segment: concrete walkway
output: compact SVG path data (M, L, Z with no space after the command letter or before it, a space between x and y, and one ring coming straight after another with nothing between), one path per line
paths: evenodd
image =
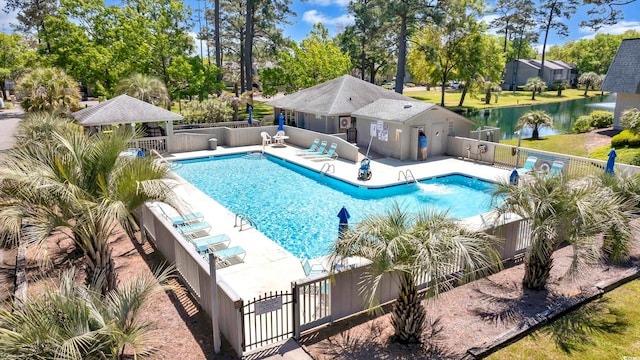
M24 111L19 106L15 106L11 109L4 109L0 110L0 151L8 150L8 149L12 148L15 142L13 137L16 129L19 122L24 116Z

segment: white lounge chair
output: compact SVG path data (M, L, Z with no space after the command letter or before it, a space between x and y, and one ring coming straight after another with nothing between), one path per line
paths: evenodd
M232 247L215 251L213 253L216 259L216 267L220 268L229 266L234 264L230 260L237 259L239 263L244 262L244 258L246 255L246 251L242 247L238 246L234 246Z
M190 239L199 253L202 253L210 251L219 245L227 245L230 241L230 237L226 234L220 234L216 235L208 236L200 238Z

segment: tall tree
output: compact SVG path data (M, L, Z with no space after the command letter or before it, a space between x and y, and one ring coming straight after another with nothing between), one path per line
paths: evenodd
M407 41L411 36L416 24L420 21L426 21L427 18L434 18L436 14L435 3L430 0L392 0L387 3L387 11L392 20L397 22L399 26L397 38L397 68L395 76L395 92L402 94L404 86L404 81L406 73L406 65L408 49L407 48Z
M335 242L330 260L334 264L338 264L345 258L355 256L367 259L372 262L362 275L359 289L370 309L375 309L380 305L376 300L376 292L384 275L392 276L399 288L398 297L392 308L391 321L395 334L395 340L404 343L420 343L427 311L421 302L422 296L417 292L418 278L428 279L428 296L436 296L441 290L449 285L444 280L450 277L461 279L467 276L473 277L499 262L490 238L486 233L471 231L463 227L444 213L440 213L426 209L416 214L409 214L395 204L383 214L370 216L358 224L355 230L348 231ZM461 264L462 269L451 274L452 264Z
M537 17L544 35L541 64L538 75L540 78L544 78L545 53L549 34L552 29L560 36L568 36L568 26L563 22L569 20L576 11L579 4L579 0L543 0L539 5Z
M307 88L335 78L348 73L351 68L351 61L348 55L342 53L340 49L333 41L328 38L328 31L320 24L316 24L308 37L301 41L300 47L294 43L292 51L280 51L277 67L263 70L261 75L265 89L276 89L282 87L288 92L292 92L302 88Z
M17 11L17 19L19 23L16 25L16 29L21 32L31 35L38 39L39 44L42 40L41 35L46 31L45 20L48 16L56 14L57 0L6 0L6 7L5 12ZM50 49L49 44L46 42L46 49L48 53Z
M504 33L503 42L503 52L507 52L507 47L508 41L514 38L516 33L520 31L523 19L530 18L534 12L533 2L530 0L523 1L511 0L497 0L494 11L498 16L490 22L489 27Z
M148 103L156 105L160 104L165 106L169 98L167 89L163 83L157 78L150 76L136 73L119 81L116 90L116 94L126 94Z
M444 106L444 95L447 82L450 78L451 74L456 73L466 60L479 50L477 46L482 41L479 34L483 29L482 25L476 18L484 11L482 2L474 0L453 0L440 5L443 12L439 24L426 26L417 34L413 38L417 59L421 53L425 61L424 65L428 67L430 77L441 86L441 106Z
M0 33L0 91L2 99L7 100L6 95L6 82L10 80L15 80L23 74L27 67L35 64L37 57L36 51L30 48L28 44L20 34L12 34Z
M587 72L582 74L581 74L578 80L579 82L585 86L585 90L583 96L587 96L588 91L590 87L592 87L600 81L600 76L597 74L593 72Z

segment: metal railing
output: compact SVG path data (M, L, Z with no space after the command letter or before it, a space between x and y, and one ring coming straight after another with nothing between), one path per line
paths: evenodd
M320 171L320 174L321 176L326 174L330 171L333 173L335 173L335 165L330 163L324 163Z
M240 227L239 231L243 231L243 225L247 224L256 229L257 229L257 226L255 222L247 215L243 213L237 213L235 216L234 227ZM238 223L238 219L239 221L239 226Z
M417 180L410 169L405 170L407 171L400 170L398 176L398 181L400 181L403 177L407 184L417 184Z

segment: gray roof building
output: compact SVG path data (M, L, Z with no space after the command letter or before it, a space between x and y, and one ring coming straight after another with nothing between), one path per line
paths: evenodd
M138 122L155 122L176 121L184 119L181 115L172 112L129 96L125 94L123 94L97 105L77 111L71 114L78 122L84 126L97 126L115 124L128 124Z
M345 75L310 88L304 89L279 99L267 102L266 105L272 106L276 108L287 109L291 109L300 112L327 116L348 115L357 110L379 99L394 99L412 102L418 101L395 92L356 78L350 75Z
M623 40L617 52L615 57L610 66L602 86L602 90L606 91L619 93L640 94L640 38L628 39Z
M623 40L608 70L602 86L602 91L616 92L616 106L614 112L613 128L617 129L621 129L620 117L625 110L633 108L640 108L640 38Z

